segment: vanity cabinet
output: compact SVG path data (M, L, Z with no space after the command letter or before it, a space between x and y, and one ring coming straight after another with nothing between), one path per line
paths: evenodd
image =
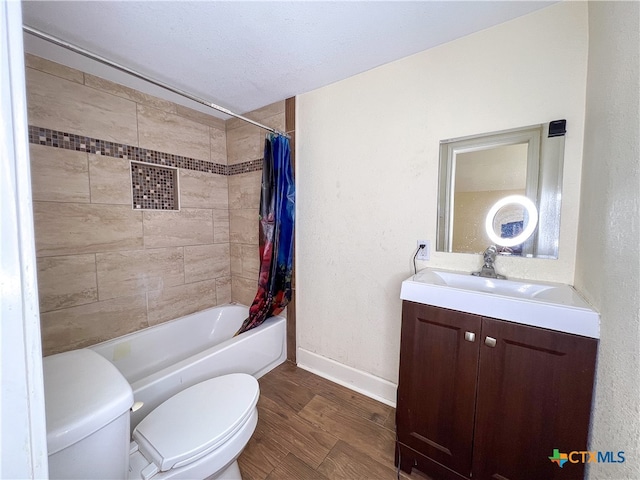
M597 344L595 339L514 323L412 302L403 301L400 365L396 419L398 440L396 448L396 463L409 474L414 466L437 480L443 479L550 480L554 479L583 478L585 466L581 463L567 463L561 468L549 460L555 448L564 453L587 450L587 443Z

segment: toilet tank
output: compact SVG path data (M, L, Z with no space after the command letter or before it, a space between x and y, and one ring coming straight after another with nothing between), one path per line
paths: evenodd
M126 479L128 475L129 449L130 442L129 435L130 409L133 404L133 392L127 381L113 365L92 350L80 349L43 358L43 366L49 466L49 479Z

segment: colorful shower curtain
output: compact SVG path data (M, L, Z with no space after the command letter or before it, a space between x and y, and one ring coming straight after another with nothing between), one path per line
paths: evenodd
M259 239L260 269L257 293L249 311L249 316L243 323L236 335L258 326L267 318L281 312L286 306L291 298L291 283L293 260L293 242L294 220L295 190L290 155L289 139L282 135L270 134L265 141L259 221Z

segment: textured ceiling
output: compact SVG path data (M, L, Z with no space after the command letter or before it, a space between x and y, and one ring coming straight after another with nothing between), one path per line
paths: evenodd
M555 2L505 1L501 2L481 1L462 2L450 1L292 1L288 2L274 1L23 1L23 23L75 44L166 83L240 113L306 92L542 8ZM165 96L157 90L108 72L102 67L83 64L67 52L26 34L24 50L175 101L172 95Z

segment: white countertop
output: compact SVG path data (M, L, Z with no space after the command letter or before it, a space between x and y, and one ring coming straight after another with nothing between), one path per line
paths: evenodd
M599 339L599 315L570 285L517 279L503 280L472 276L468 273L431 269L424 269L402 282L401 299L523 324Z

